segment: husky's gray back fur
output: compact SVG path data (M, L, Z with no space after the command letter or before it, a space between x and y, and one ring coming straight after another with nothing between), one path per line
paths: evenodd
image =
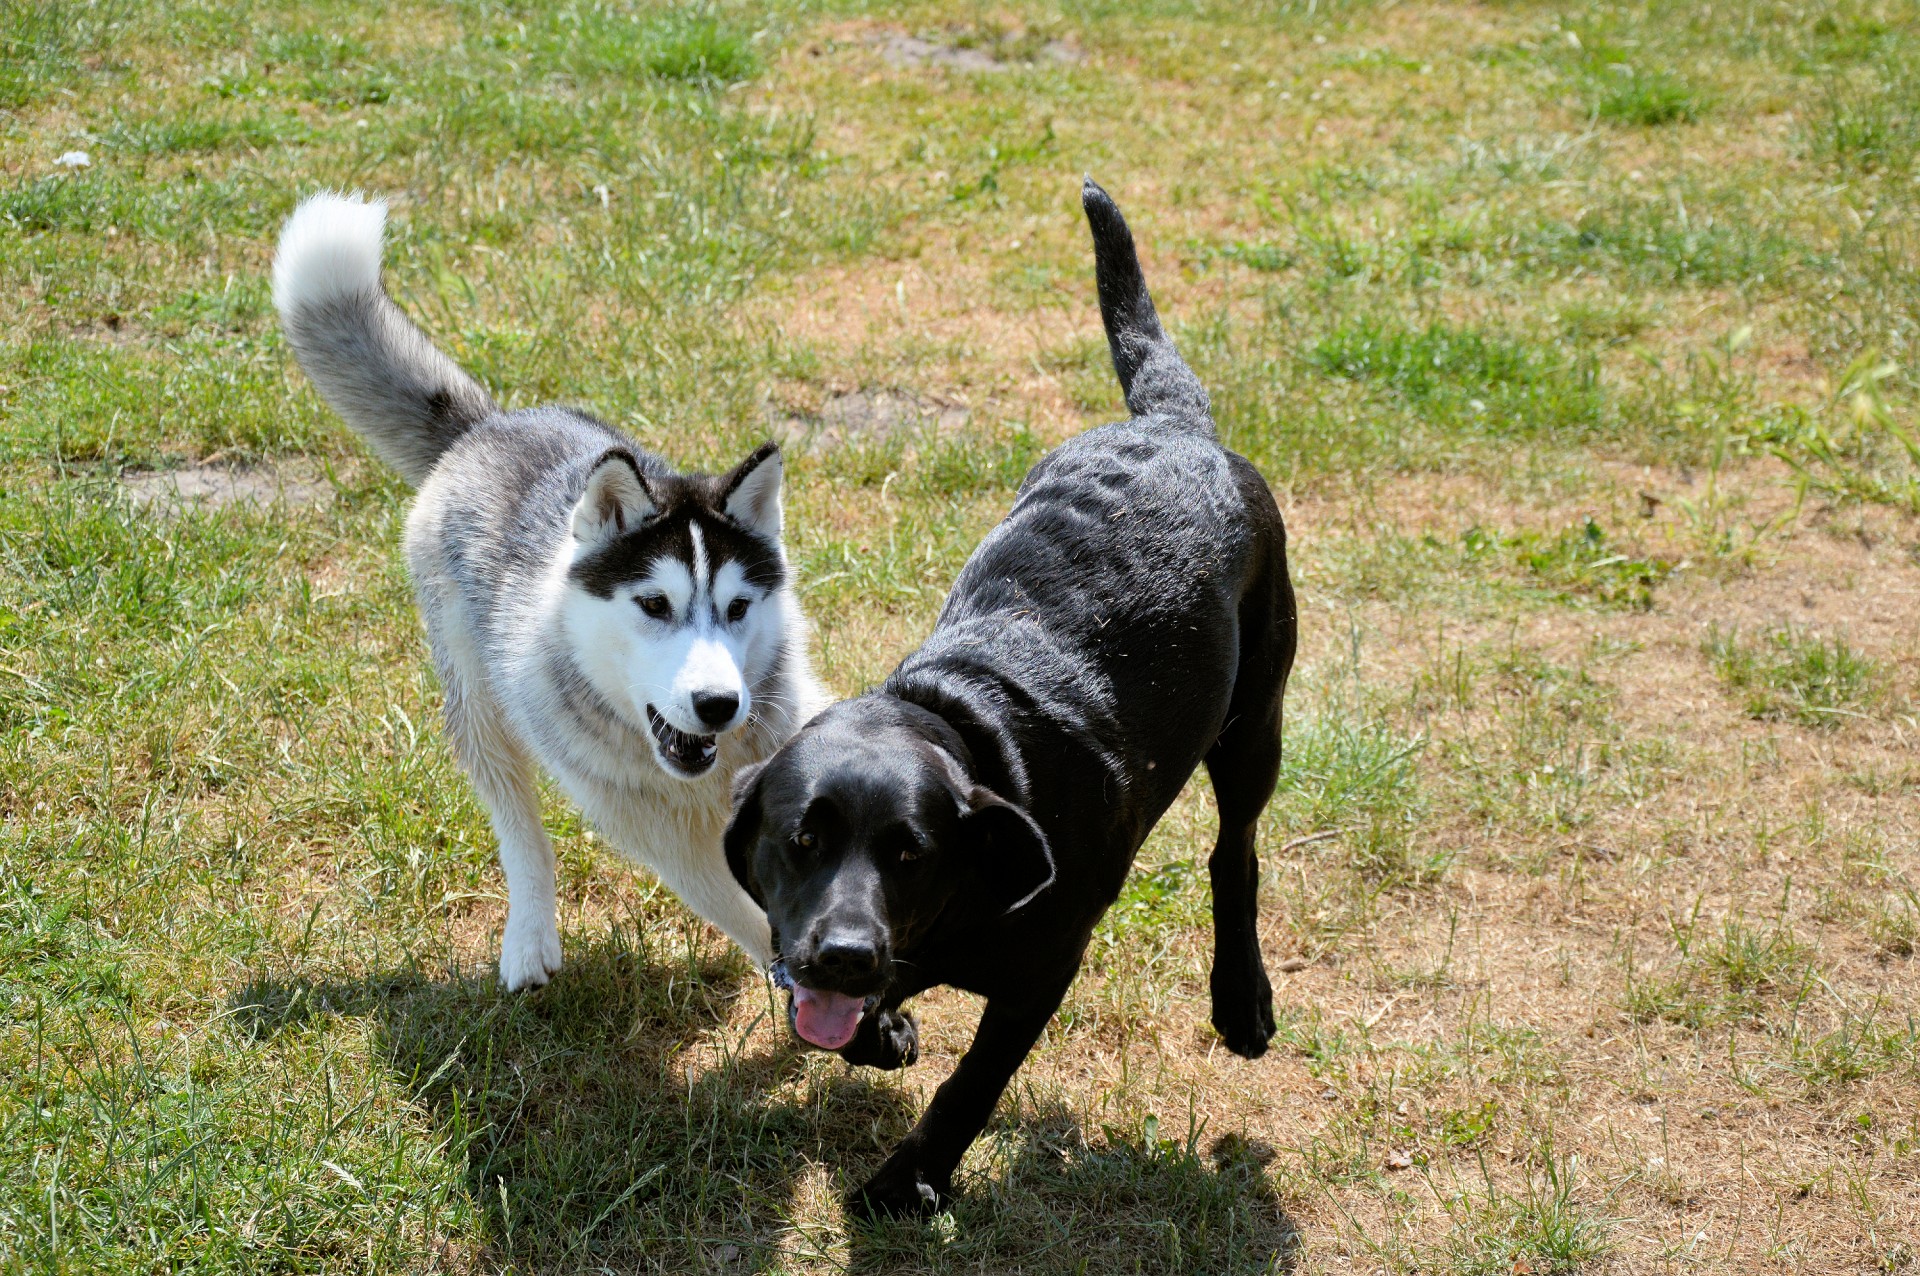
M694 778L668 773L654 751L650 727L590 676L580 634L569 629L568 610L584 596L570 568L583 496L614 455L633 467L634 483L694 492L692 516L732 528L724 510L703 503L706 491L611 427L575 410L547 407L502 413L481 386L432 344L390 300L379 282L384 205L320 195L304 203L288 221L274 267L274 292L286 333L302 366L335 409L420 491L406 524L406 553L443 690L452 744L494 819L510 900L500 977L512 988L541 984L559 965L552 850L540 820L535 764L553 775L610 843L649 866L686 902L763 962L769 949L764 916L732 879L721 849L732 773L777 749L826 699L807 665L804 627L778 545L778 456L772 452L774 530L767 550L779 560L779 583L751 615L767 655L738 669L751 710L740 724L715 736L712 769Z

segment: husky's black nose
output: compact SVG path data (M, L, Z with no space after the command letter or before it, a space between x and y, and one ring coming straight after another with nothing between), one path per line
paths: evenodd
M873 937L846 930L836 930L824 938L817 948L810 965L823 979L837 983L852 983L872 976L880 967L881 953Z
M696 715L705 726L720 728L730 723L739 706L739 697L731 693L694 693L691 697L692 707Z

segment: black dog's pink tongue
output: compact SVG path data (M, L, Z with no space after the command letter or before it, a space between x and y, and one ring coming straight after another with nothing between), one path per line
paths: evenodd
M796 1031L805 1041L825 1049L836 1050L846 1045L855 1035L864 1012L864 998L811 989L796 983L793 989Z

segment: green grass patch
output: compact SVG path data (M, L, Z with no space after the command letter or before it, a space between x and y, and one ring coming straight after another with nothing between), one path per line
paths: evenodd
M1604 403L1596 364L1590 358L1498 332L1433 323L1423 328L1408 328L1386 321L1363 319L1336 328L1318 340L1307 352L1307 361L1323 374L1382 387L1421 411L1423 418L1459 431L1506 435L1554 434L1563 437L1597 431Z
M1589 92L1589 109L1595 118L1609 124L1644 127L1693 122L1705 112L1705 99L1699 91L1672 73L1663 71L1639 71L1624 65L1613 65L1594 77Z
M1742 639L1738 631L1713 629L1703 647L1721 683L1741 696L1745 712L1756 719L1790 721L1803 725L1829 729L1838 727L1846 717L1865 717L1883 698L1887 673L1878 662L1857 652L1842 635L1824 636L1785 626L1764 631L1751 640Z

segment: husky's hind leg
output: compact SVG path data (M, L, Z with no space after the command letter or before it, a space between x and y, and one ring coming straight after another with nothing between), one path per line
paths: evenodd
M542 985L560 969L562 958L557 926L555 857L542 821L535 772L521 745L507 728L489 693L457 670L442 667L446 701L445 716L455 750L488 812L499 844L499 858L508 889L509 909L498 968L501 982L510 992Z

